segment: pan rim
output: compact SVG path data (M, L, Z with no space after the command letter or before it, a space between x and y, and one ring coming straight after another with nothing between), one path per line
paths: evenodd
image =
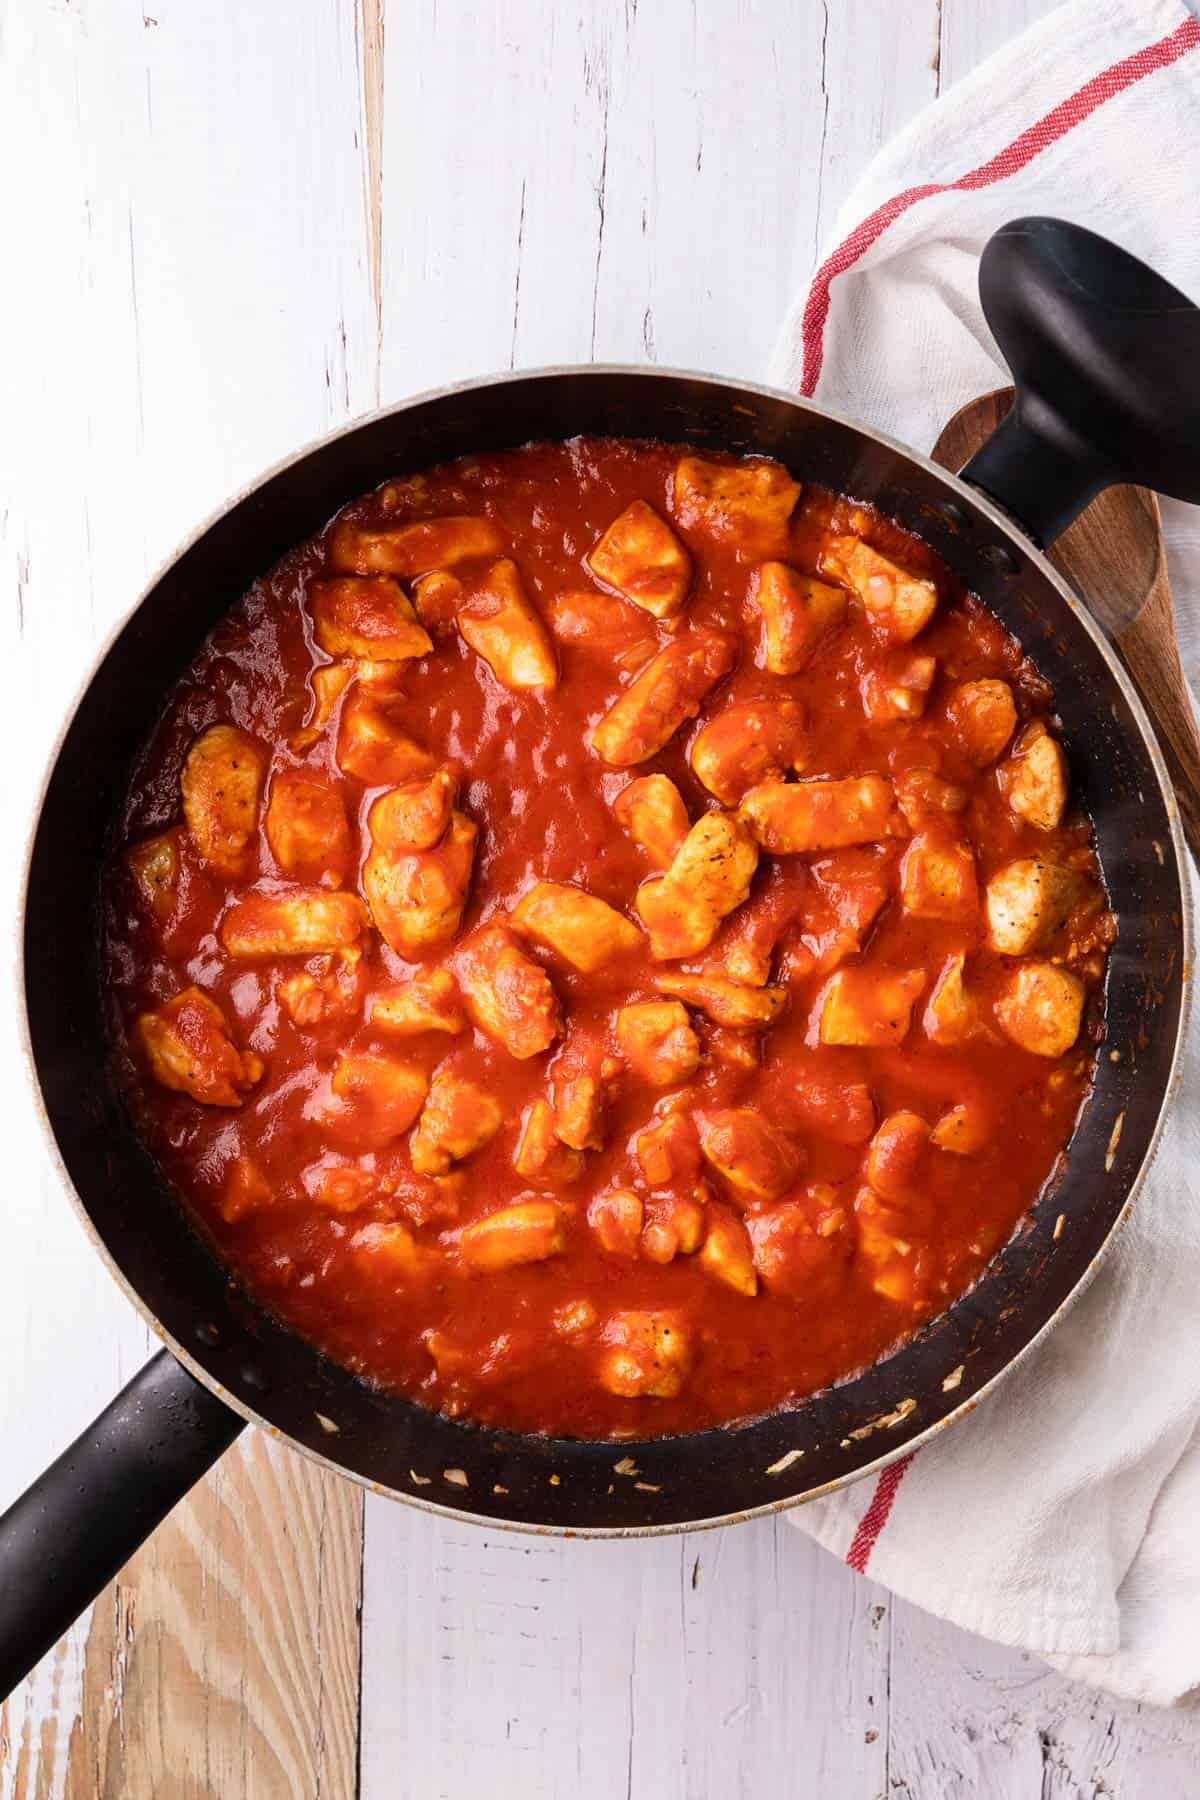
M321 1466L373 1492L455 1521L538 1536L614 1539L666 1536L744 1522L786 1511L874 1476L969 1413L1027 1358L1090 1285L1112 1243L1127 1222L1160 1145L1166 1117L1180 1083L1182 1052L1193 1004L1194 893L1178 805L1155 733L1137 690L1094 617L1021 526L979 490L903 442L840 411L770 385L700 371L631 363L588 363L503 371L438 386L360 415L318 436L241 485L167 555L94 651L47 755L26 825L14 934L20 1047L35 1106L56 1169L83 1229L116 1283L157 1338L191 1374L237 1414ZM1137 726L1162 795L1181 896L1180 927L1181 951L1180 1006L1167 1077L1150 1139L1120 1209L1095 1254L1064 1299L1007 1362L967 1398L919 1432L859 1467L813 1488L708 1518L622 1526L571 1526L474 1512L379 1482L344 1465L284 1430L225 1386L171 1334L127 1276L97 1228L66 1167L45 1103L32 1043L24 952L33 857L47 791L75 719L98 671L134 617L170 569L221 520L264 485L326 447L368 426L447 397L520 382L616 377L691 381L775 402L844 427L935 477L949 494L986 519L1019 549L1056 591L1100 653Z

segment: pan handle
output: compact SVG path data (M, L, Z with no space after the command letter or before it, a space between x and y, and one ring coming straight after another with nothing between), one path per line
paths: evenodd
M1200 501L1200 310L1148 266L1104 238L1073 224L1049 217L1028 217L1005 224L986 244L980 263L979 288L985 317L1012 372L1017 396L1011 413L960 473L1003 507L1039 545L1056 539L1102 488L1116 482L1133 482L1194 503Z
M234 1441L246 1422L204 1387L165 1349L156 1355L77 1439L0 1518L0 1699L6 1697L111 1579L174 1506Z

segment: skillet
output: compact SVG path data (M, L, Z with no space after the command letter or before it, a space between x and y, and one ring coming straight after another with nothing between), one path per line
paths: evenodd
M1115 652L1040 551L1106 484L1131 479L1200 502L1200 313L1153 272L1093 234L1048 218L1009 224L985 248L979 281L986 316L1011 366L1018 395L1013 411L958 478L874 431L771 388L658 369L593 366L500 376L423 395L337 432L275 468L207 524L159 574L100 657L55 750L28 859L23 931L28 1047L44 1119L85 1228L116 1278L166 1346L0 1521L0 1695L19 1680L249 1420L378 1492L479 1523L583 1535L636 1535L715 1526L791 1505L872 1472L973 1407L1049 1328L1085 1283L1132 1202L1158 1138L1185 1024L1191 939L1179 812L1146 714ZM203 1246L133 1130L111 1076L113 1024L100 976L100 887L132 765L168 693L212 628L255 579L346 502L387 479L465 454L580 434L650 437L781 459L795 475L872 504L927 541L1016 637L1053 684L1076 797L1094 818L1098 855L1120 930L1109 961L1106 1042L1068 1153L1029 1217L966 1296L881 1362L798 1405L736 1426L636 1443L550 1439L454 1421L363 1385L254 1306Z

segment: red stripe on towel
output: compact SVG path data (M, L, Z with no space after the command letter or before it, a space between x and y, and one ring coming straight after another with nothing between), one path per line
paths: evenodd
M849 269L898 217L921 199L949 191L978 189L1013 175L1104 104L1144 78L1200 47L1200 21L1191 16L1160 40L1111 65L1082 86L985 163L949 183L926 184L905 190L875 209L816 271L802 318L803 363L801 393L812 396L820 376L824 350L824 332L830 307L830 286L835 278Z
M874 1547L889 1518L898 1488L906 1471L916 1457L914 1450L890 1465L879 1475L873 1496L859 1522L845 1560L848 1565L860 1573L865 1573Z

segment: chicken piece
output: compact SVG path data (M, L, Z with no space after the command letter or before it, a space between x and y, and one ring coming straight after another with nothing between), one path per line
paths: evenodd
M910 917L944 920L966 925L974 921L978 911L978 889L974 856L968 844L948 838L944 834L925 831L914 836L906 850L900 866L901 907Z
M379 798L372 806L369 819L373 843L379 850L391 853L406 853L430 849L441 840L452 819L458 784L453 774L443 768L424 779L404 784Z
M698 628L685 633L659 651L623 691L591 733L591 744L599 756L613 767L628 767L646 760L663 748L686 720L695 716L705 695L731 670L736 657L736 645L729 636Z
M762 563L751 589L750 604L762 624L756 660L760 667L773 674L786 676L797 673L808 663L820 643L844 620L847 603L845 591L804 575L782 562L772 561Z
M347 697L342 709L335 756L340 770L369 786L400 785L434 773L439 760L402 730L396 715L402 704L397 696L380 696L360 681Z
M703 727L692 743L689 760L695 777L725 805L735 806L745 792L769 778L805 767L805 741L803 713L798 703L786 700L745 702L726 706Z
M459 979L473 1023L520 1061L546 1050L561 1030L561 1014L558 1000L545 969L522 952L503 925L490 925L464 945Z
M232 902L222 918L218 935L226 952L235 958L251 960L333 953L355 945L368 923L366 910L357 895L317 888L296 887L276 892L255 890Z
M987 885L985 903L989 947L1004 954L1020 955L1045 945L1057 932L1087 888L1085 878L1071 868L1035 857L1013 861L994 873Z
M290 747L298 753L303 753L319 741L324 727L329 722L338 700L354 676L355 664L349 661L338 661L313 668L309 678L313 693L313 706L305 726L292 734L289 740Z
M404 985L390 988L374 997L370 1011L370 1023L378 1029L399 1036L409 1036L431 1031L457 1035L466 1027L458 989L452 975L444 968L434 967L421 970Z
M669 1087L686 1080L700 1064L700 1047L686 1010L678 1001L642 1001L622 1007L616 1016L615 1035L621 1051L632 1070L638 1077L656 1087Z
M450 571L438 569L427 573L413 583L412 594L414 608L421 623L433 638L449 637L456 629L458 613L465 597L465 589L462 581Z
M1006 1036L1022 1048L1034 1054L1051 1058L1062 1057L1075 1044L1081 1026L1085 992L1083 984L1072 972L1047 962L1035 961L1024 964L1009 976L1005 989L995 1006L995 1016Z
M567 1185L579 1179L584 1170L584 1158L581 1152L564 1145L557 1135L554 1110L546 1099L539 1097L534 1099L526 1110L513 1159L514 1170L525 1179L536 1184Z
M598 1315L594 1304L585 1298L566 1302L555 1309L551 1317L552 1326L557 1334L573 1342L581 1342L597 1323Z
M310 1028L329 1020L352 1017L359 1009L363 975L361 945L355 944L336 953L324 955L306 967L281 978L276 985L276 996L293 1023L302 1028Z
M964 755L976 768L983 768L995 761L1009 742L1017 726L1017 712L1009 683L998 679L982 679L960 683L951 693L946 704L947 718Z
M458 614L458 627L466 643L485 661L498 681L513 690L552 690L558 685L558 671L553 645L540 615L528 597L517 565L508 559L493 564L479 584L471 588Z
M599 1044L584 1036L573 1034L554 1063L550 1073L557 1136L563 1143L578 1150L603 1148L607 1112L612 1078L620 1069L620 1062L607 1056Z
M650 935L652 956L656 961L696 955L709 946L722 919L746 900L758 861L758 851L746 827L733 814L705 813L691 830L666 873L641 883L634 901L636 909Z
M683 1001L686 1005L703 1012L717 1024L739 1030L765 1028L777 1019L786 1002L787 990L781 987L752 987L714 975L664 971L654 978L658 989Z
M541 944L581 973L594 973L619 958L636 952L643 939L638 927L606 902L573 885L541 881L523 895L511 912L511 927L521 935Z
M350 1247L355 1263L377 1280L406 1285L435 1269L439 1259L429 1247L419 1244L407 1226L398 1221L371 1221L354 1233Z
M731 543L744 552L768 557L782 555L788 547L788 524L802 490L780 463L769 459L746 458L736 462L719 462L688 455L681 457L674 474L672 510L684 529L698 529L717 541Z
M351 1214L373 1203L381 1194L381 1181L377 1174L352 1164L320 1163L305 1170L302 1179L306 1194L318 1205L336 1214Z
M863 947L869 930L890 896L879 854L873 849L851 847L824 856L809 865L813 883L801 900L800 917L805 928L800 943L813 955L817 972L831 972Z
M747 1215L744 1223L751 1241L756 1274L769 1292L825 1306L836 1301L845 1283L855 1242L850 1219L835 1190L826 1184L815 1184L798 1199L790 1199Z
M502 1109L493 1097L477 1084L440 1070L433 1075L416 1130L409 1141L413 1170L420 1175L437 1176L447 1173L453 1163L465 1160L494 1137L504 1122Z
M335 528L330 544L333 566L362 576L379 573L411 579L431 571L450 568L462 562L503 554L504 536L495 521L481 517L452 515L416 521L400 526L369 528L345 521Z
M951 1108L937 1121L930 1138L931 1145L942 1151L960 1155L971 1155L983 1148L992 1134L992 1122L983 1106L977 1103L963 1103Z
M795 922L801 909L804 893L799 884L777 864L764 870L753 893L726 921L712 944L705 970L743 986L762 987L769 982L776 947Z
M904 1228L891 1208L868 1187L860 1191L854 1203L858 1257L866 1266L872 1288L883 1297L912 1309L917 1299L917 1263L914 1244L903 1235Z
M923 716L938 664L933 656L910 655L886 667L873 667L867 670L860 683L860 692L865 716L871 724L882 724Z
M692 560L685 546L666 522L645 501L635 500L612 522L584 561L594 578L658 619L676 615L686 600L692 581Z
M866 1159L866 1178L872 1190L882 1198L893 1203L903 1203L921 1191L930 1139L930 1128L926 1120L914 1112L902 1110L891 1114L882 1121L871 1142Z
M694 1185L700 1169L700 1151L698 1135L690 1113L672 1112L652 1126L639 1133L636 1142L636 1154L643 1179L650 1188L674 1187L685 1188Z
M243 1153L235 1158L226 1177L217 1209L225 1223L238 1223L243 1217L273 1205L275 1197L274 1190L258 1164L249 1156Z
M202 860L229 878L245 877L252 860L252 838L256 828L260 798L268 760L262 746L237 727L222 724L211 726L192 743L181 774L183 812L190 836Z
M966 809L968 794L965 788L947 781L929 769L915 768L898 774L895 778L894 788L897 804L907 823L915 833Z
M674 782L663 774L653 774L635 779L616 796L613 806L618 822L657 867L664 869L670 865L688 834L689 824L687 810Z
M594 654L607 665L615 664L630 673L642 667L659 647L656 632L643 611L617 596L592 589L570 591L553 596L545 602L545 614L556 639L579 650Z
M1020 733L999 772L1001 790L1011 810L1035 828L1044 831L1054 830L1060 823L1066 806L1069 782L1065 755L1060 744L1054 739L1041 721L1034 721Z
M298 881L339 887L350 872L354 850L344 807L338 791L326 777L305 769L278 769L272 778L265 818L265 830L270 848L282 873Z
M483 1217L462 1229L458 1242L463 1263L477 1272L491 1272L527 1263L545 1260L562 1252L566 1246L562 1215L556 1201L545 1199L532 1199L515 1203Z
M864 1083L797 1074L794 1078L789 1098L803 1127L835 1143L852 1146L866 1143L872 1136L876 1126L876 1109L870 1088Z
M430 849L412 852L391 851L380 846L376 836L377 823L386 838L392 796L386 795L372 805L367 819L373 846L362 870L362 884L373 920L391 949L409 961L418 960L454 937L460 925L470 883L477 832L474 822L461 811L454 810L442 841Z
M802 1147L792 1138L769 1123L761 1114L746 1106L712 1112L697 1118L701 1149L705 1160L720 1174L741 1206L777 1199L795 1183L802 1164Z
M161 922L168 920L174 911L180 871L180 846L182 828L177 826L133 845L126 853L125 860L143 905Z
M691 1354L688 1336L677 1316L668 1312L628 1311L612 1315L601 1332L604 1349L598 1372L600 1384L609 1392L624 1397L673 1398L679 1394L690 1368Z
M839 969L829 980L817 998L818 1043L828 1046L849 1045L877 1048L898 1047L907 1035L914 1003L925 985L925 972L920 970L900 971L858 966Z
M660 1196L651 1201L647 1209L648 1217L641 1236L641 1254L648 1261L662 1265L669 1263L679 1254L692 1255L702 1246L707 1226L707 1215L710 1196L701 1183L692 1197L678 1195Z
M893 641L911 641L929 623L937 607L938 597L935 583L911 575L857 537L845 536L831 540L819 557L819 571L844 584L857 594L871 622Z
M938 973L927 1004L923 1020L923 1030L930 1041L942 1047L958 1047L978 1030L978 1013L974 998L967 993L964 982L965 954L959 953L949 957Z
M768 780L751 789L742 800L740 814L762 848L773 854L795 854L875 842L902 833L890 780L882 776L870 774L846 779L791 782Z
M741 1219L727 1206L714 1202L707 1209L707 1229L699 1254L699 1263L706 1273L747 1297L756 1296L758 1283L750 1237Z
M330 1079L331 1092L368 1128L372 1136L387 1141L405 1131L413 1124L421 1110L428 1088L427 1075L418 1065L388 1055L344 1052L339 1055Z
M642 1200L630 1190L616 1189L596 1196L590 1201L587 1212L588 1224L600 1245L608 1254L631 1260L638 1258L644 1211Z
M373 661L400 662L427 654L433 647L432 640L416 616L411 603L398 582L386 574L366 577L347 576L314 581L309 588L309 602L316 644L330 656L368 659Z
M204 1105L238 1107L264 1074L264 1061L254 1052L239 1052L232 1040L227 1022L219 1005L199 988L192 986L161 1005L138 1015L131 1034L146 1058L155 1079L170 1090L183 1093Z

